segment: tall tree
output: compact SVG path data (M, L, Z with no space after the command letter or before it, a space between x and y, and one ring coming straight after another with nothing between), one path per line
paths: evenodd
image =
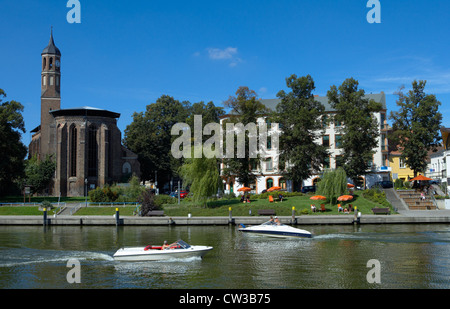
M124 145L137 154L141 165L141 178L144 180L154 180L155 176L155 172L157 172L158 182L159 186L168 181L173 177L177 175L177 171L182 162L171 155L171 145L173 138L171 135L171 129L174 124L180 122L185 122L189 111L190 106L190 102L180 102L172 97L167 95L163 95L155 101L157 102L147 105L145 112L133 113L133 121L129 124L125 130Z
M56 164L51 155L47 155L44 160L38 160L36 155L26 161L26 166L25 170L26 178L26 184L31 186L32 193L40 193L50 185L53 179L56 168Z
M21 132L26 133L25 126L22 114L23 110L22 104L13 100L2 102L6 95L5 91L0 88L0 151L2 158L0 161L0 196L10 193L16 186L15 182L19 179L24 176L24 160L27 153L27 148L21 141Z
M371 164L375 150L378 144L379 130L379 125L373 113L382 110L382 104L367 98L363 89L358 89L359 82L352 78L348 78L338 88L333 85L327 93L330 104L336 111L334 119L342 124L338 132L341 134L341 143L342 153L340 165L343 167L347 175L356 183L359 176L369 173Z
M439 131L442 119L442 114L437 110L441 104L433 94L426 94L424 90L426 85L426 81L419 80L419 81L414 80L412 83L412 89L406 94L403 93L404 86L396 93L398 96L397 104L399 111L395 112L391 112L390 117L393 121L393 127L395 131L392 137L395 139L396 143L402 150L401 158L409 168L413 169L415 177L420 172L424 172L427 165L427 156L429 151L436 151L441 139Z
M269 114L269 110L258 99L255 91L251 90L247 87L241 85L236 92L236 96L231 96L224 104L226 107L231 108L230 116L225 124L229 123L236 124L241 123L244 127L250 124L257 124L258 118ZM245 186L248 186L256 180L256 175L252 171L253 167L257 166L259 162L259 155L250 153L250 138L254 138L251 132L246 131L242 133L245 134L245 147L242 157L237 150L232 155L227 154L223 161L225 167L223 170L223 175L230 177L235 177L238 182ZM235 136L234 147L235 150L242 145L237 144L243 142Z
M315 142L323 133L323 127L320 119L325 109L323 105L314 99L313 91L315 88L314 81L310 75L298 77L294 74L286 79L286 86L292 90L287 94L284 90L279 91L277 95L281 100L277 107L274 116L275 122L279 123L283 131L280 137L279 147L280 161L280 168L285 176L296 184L302 185L303 180L307 179L312 175L320 171L328 154L326 147Z

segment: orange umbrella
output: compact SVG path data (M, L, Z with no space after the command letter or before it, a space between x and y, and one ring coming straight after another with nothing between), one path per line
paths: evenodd
M347 186L347 188L351 188L355 187L355 185L348 183Z
M324 200L328 199L324 196L318 195L314 195L316 196L313 196L309 199L314 200Z
M241 191L246 192L251 191L251 188L247 187L243 187L239 189L236 191Z
M353 199L353 196L351 195L345 195L338 197L337 200L340 201L348 201Z
M276 186L269 188L267 191L269 192L281 190L282 188L278 186Z
M433 179L426 177L422 175L420 175L410 180L411 181L428 181Z

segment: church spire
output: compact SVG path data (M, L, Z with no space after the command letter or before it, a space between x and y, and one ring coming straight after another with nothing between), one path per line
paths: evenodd
M47 47L43 50L42 55L45 54L61 55L60 51L55 45L53 37L53 30L52 32L53 27L51 27L51 31L49 43Z

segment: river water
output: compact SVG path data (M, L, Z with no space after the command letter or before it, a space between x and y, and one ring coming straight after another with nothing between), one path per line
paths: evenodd
M104 226L94 227L52 226L48 227L30 226L0 226L0 289L13 289L117 288L188 289L343 289L364 288L371 289L414 288L437 289L450 288L450 225L384 225L330 226L301 226L315 234L312 239L281 239L241 234L235 226L173 226L139 227L130 226L114 227ZM111 257L117 249L124 246L144 246L149 244L160 245L165 239L170 242L182 239L193 245L207 245L215 247L203 259L197 258L150 262L117 262ZM75 263L68 265L68 260L79 261L78 273L81 283L68 283L68 274L76 269ZM367 264L371 260L377 260L380 268ZM371 278L379 277L379 283L367 280L371 271Z

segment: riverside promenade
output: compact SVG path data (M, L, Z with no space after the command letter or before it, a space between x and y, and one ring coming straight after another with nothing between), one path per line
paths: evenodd
M199 217L168 217L168 216L156 217L120 216L120 213L117 219L116 216L81 216L71 215L49 216L45 218L44 216L0 216L0 225L42 225L75 226L149 226L174 225L184 226L189 225L256 225L268 221L269 216L247 216ZM429 210L427 211L401 211L397 214L385 215L362 215L358 218L351 214L325 215L277 216L283 224L301 225L339 225L362 224L431 224L435 223L446 224L450 224L450 210Z

